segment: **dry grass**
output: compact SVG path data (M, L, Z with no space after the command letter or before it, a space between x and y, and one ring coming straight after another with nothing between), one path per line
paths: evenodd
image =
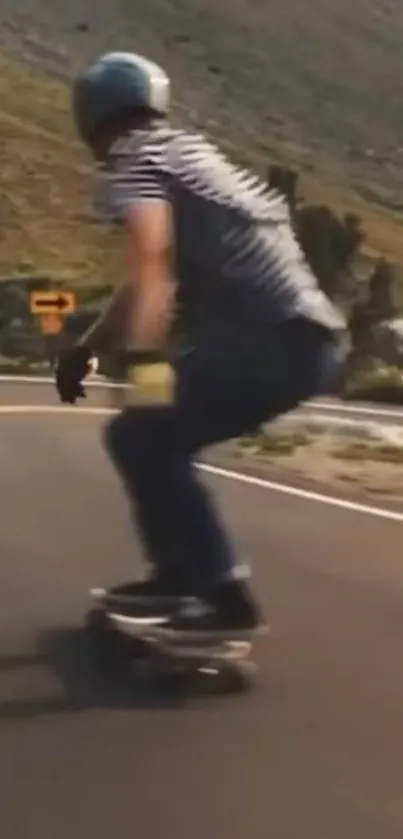
M399 465L403 464L403 449L390 445L373 445L357 442L343 446L332 452L333 457L343 460L348 461L380 462Z
M90 174L84 153L75 140L69 114L67 90L63 84L27 65L22 64L0 54L0 185L2 204L2 219L0 249L0 275L37 272L53 274L67 279L110 278L115 259L107 233L91 224L89 201Z
M253 436L246 436L240 439L238 443L239 449L246 454L272 456L278 456L291 455L300 447L308 446L311 442L311 438L302 431L296 430L297 431L274 434L271 434L264 431Z
M2 202L2 234L0 242L0 275L37 272L48 273L70 281L86 281L110 280L118 269L117 252L112 234L90 222L90 176L89 161L74 135L69 113L68 92L64 84L39 69L2 53L0 57L0 183ZM286 163L298 160L312 171L301 180L306 199L322 201L339 211L354 210L361 214L373 250L399 260L403 258L403 242L401 238L402 216L366 202L341 177L334 162L329 161L326 175L319 169L313 169L313 155L304 149L273 141L263 142L249 136L242 147L240 137L231 136L231 143L226 137L225 146L238 157L256 166L267 164L267 156ZM217 126L210 125L211 133L218 135L222 133Z
M313 457L325 457L348 462L369 463L374 462L399 465L403 463L403 448L392 444L367 442L356 440L336 445L331 437L309 435L304 429L272 433L265 431L258 432L254 435L246 435L238 441L238 448L241 454L257 457L276 457L276 459L293 455L300 451L309 449Z
M252 468L254 474L272 479L274 474L288 480L309 480L322 487L330 487L337 492L348 487L348 491L381 495L387 494L399 499L403 499L403 449L387 444L372 444L355 441L336 445L335 441L322 436L306 438L303 432L299 439L296 431L295 435L285 434L273 439L270 435L257 435L227 446L225 453L227 459L224 465L232 469L236 461L241 462L243 467Z

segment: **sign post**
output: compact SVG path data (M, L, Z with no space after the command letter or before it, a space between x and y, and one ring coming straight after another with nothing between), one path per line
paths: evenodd
M40 317L40 322L41 330L44 335L54 335L59 334L63 327L63 319L60 315L56 314L47 314Z

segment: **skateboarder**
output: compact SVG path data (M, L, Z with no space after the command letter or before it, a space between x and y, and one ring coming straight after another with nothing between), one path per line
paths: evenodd
M122 228L126 272L107 310L74 348L63 353L58 360L56 379L60 400L73 403L85 393L82 384L90 357L108 349L130 345L151 359L162 358L168 381L175 374L174 400L164 406L126 409L109 422L104 442L128 493L150 565L150 576L111 591L111 597L129 594L131 614L158 618L167 614L166 632L222 632L228 638L260 626L262 616L250 588L248 567L238 563L211 496L202 483L192 461L204 446L234 438L334 387L346 356L346 323L320 289L294 237L286 203L255 176L234 166L203 136L170 126L170 83L165 71L137 54L108 53L85 70L73 85L73 111L78 132L97 160L95 209L97 217ZM178 606L178 596L197 598L197 607ZM267 496L268 524L270 528L270 500Z

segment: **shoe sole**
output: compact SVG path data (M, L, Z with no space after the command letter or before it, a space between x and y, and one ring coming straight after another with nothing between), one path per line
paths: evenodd
M159 598L135 596L134 597L128 594L115 594L104 588L90 588L90 598L109 611L110 607L114 609L135 607L136 603L140 608L149 609L150 605L155 603L156 609L160 609L164 615L171 614L173 610L192 600L192 598L182 597L173 597Z
M144 617L130 616L109 612L108 616L117 628L135 637L148 636L149 640L163 644L192 644L196 646L213 645L230 642L251 643L254 638L267 636L270 632L269 626L263 625L250 629L245 628L233 630L182 630L170 629L166 624L168 618L160 616Z

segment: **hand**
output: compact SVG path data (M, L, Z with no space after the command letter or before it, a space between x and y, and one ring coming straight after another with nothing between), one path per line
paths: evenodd
M153 405L166 406L173 403L175 392L175 373L173 368L168 362L161 362L157 364L134 365L129 373L129 378L134 389L133 395L135 404L139 406L142 405L151 407Z
M171 405L174 399L176 387L174 366L171 362L171 353L167 351L139 349L127 350L124 354L126 362L127 378L133 388L133 392L128 399L137 406L156 406Z
M62 402L66 403L75 404L78 398L86 398L86 394L82 382L91 370L92 351L86 346L82 345L76 345L62 352L58 358L55 367L56 387Z

